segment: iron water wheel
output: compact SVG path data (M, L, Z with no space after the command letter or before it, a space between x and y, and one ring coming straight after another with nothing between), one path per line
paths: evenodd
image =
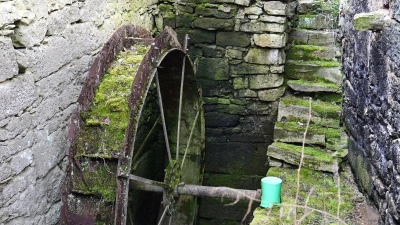
M245 200L246 196L259 197L259 192L248 190L235 190L217 187L201 187L204 164L204 151L205 133L201 91L197 84L193 65L186 51L188 38L186 34L183 48L177 40L176 33L168 27L154 40L148 32L139 27L128 25L119 29L105 45L91 67L78 100L79 107L72 117L68 136L69 146L67 150L68 162L64 187L62 193L61 224L195 224L197 216L197 196L225 197ZM116 56L122 51L122 59Z

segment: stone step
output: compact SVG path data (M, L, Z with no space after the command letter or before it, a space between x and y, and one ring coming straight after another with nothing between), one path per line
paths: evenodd
M287 60L285 66L285 70L286 78L291 79L305 79L308 77L320 77L328 80L338 85L342 84L342 75L338 61L307 61L291 60Z
M341 90L339 86L331 82L329 82L325 80L317 80L311 81L313 80L307 80L301 79L299 80L291 80L287 82L288 86L292 89L297 92L314 93L324 92L327 93L341 93Z
M293 97L286 97L280 99L280 103L278 109L278 114L277 123L288 122L294 121L303 123L307 121L309 114L309 100ZM315 126L335 128L339 128L339 123L341 107L337 105L331 103L318 100L313 100L311 106L312 104L312 113L311 122L315 124Z
M287 59L290 60L301 60L308 61L315 60L330 61L334 60L338 57L340 57L340 51L338 47L334 46L328 46L328 47L312 45L292 45L288 51L287 55Z
M302 167L319 171L334 172L338 171L341 158L336 156L337 155L333 153L329 153L325 150L318 147L313 147L305 146L304 151L303 163ZM280 160L293 165L299 165L301 156L302 147L301 145L297 145L278 142L274 142L273 144L268 147L267 154L269 157Z
M306 14L316 12L319 8L320 10L321 6L320 1L312 0L298 0L297 13L300 14Z
M305 126L301 125L300 125L303 129L303 131L295 131L286 129L284 126L282 128L277 126L275 126L274 131L274 140L277 141L287 143L301 143L303 142ZM305 141L306 144L325 146L326 144L325 139L326 141L325 135L321 134L307 133Z
M335 27L335 21L332 15L328 14L326 15L320 14L316 15L299 15L298 24L298 29L308 29L317 30L330 29L334 29Z
M300 44L306 44L324 46L332 46L336 45L336 42L335 33L333 30L329 31L307 30L294 30L290 33L289 38L289 43Z

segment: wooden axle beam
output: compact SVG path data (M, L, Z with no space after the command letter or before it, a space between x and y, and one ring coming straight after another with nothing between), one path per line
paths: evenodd
M207 197L226 198L240 200L246 200L255 199L260 200L261 196L261 189L253 190L237 189L226 187L218 187L206 186L186 184L181 186L176 187L174 191L176 196L179 195L188 195L202 197ZM130 183L130 189L154 192L162 192L165 190L166 184L162 182L158 182L133 175L129 175Z

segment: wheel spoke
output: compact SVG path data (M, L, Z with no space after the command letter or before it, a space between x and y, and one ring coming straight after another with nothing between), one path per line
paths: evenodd
M180 136L180 132L181 116L182 104L183 92L184 78L185 70L186 54L183 58L182 69L181 79L180 90L179 104L178 117L177 137L176 158L176 161L178 161L179 157L179 152ZM188 50L187 49L187 43L189 38L187 33L185 36L184 45L184 51Z
M156 71L156 75L155 75L157 90L159 101L160 110L161 114L161 118L163 127L164 136L167 150L168 158L170 164L172 167L172 159L171 154L170 147L168 139L168 135L166 125L165 118L164 114L162 97L160 87L158 75L158 71Z
M167 205L164 210L162 215L159 221L158 225L161 225L164 219L165 215L167 212L169 208L169 205Z
M132 160L132 164L134 164L139 156L141 152L142 152L150 137L155 131L157 129L155 129L160 120L160 116L153 125L151 129L145 138L138 150L135 154L134 158Z
M190 145L191 140L193 135L194 129L197 123L198 118L200 113L200 110L198 110L196 114L194 122L192 126L188 141L186 147L183 159L182 158L181 168L182 170L184 163L187 153L188 149Z

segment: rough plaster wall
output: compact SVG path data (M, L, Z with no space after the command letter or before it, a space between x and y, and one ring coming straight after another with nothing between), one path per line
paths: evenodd
M344 94L343 113L346 126L350 135L349 152L349 160L356 173L360 185L377 206L381 215L380 224L400 224L400 218L400 118L400 74L399 70L400 64L400 38L399 1L374 1L347 0L342 2L342 8L341 29L343 33L343 61L344 83ZM386 10L390 18L380 30L356 32L353 27L353 18L355 14L377 10Z
M76 102L85 74L99 49L119 26L130 23L141 25L149 30L153 29L153 16L151 12L157 0L148 1L144 0L135 1L127 0L48 0L44 1L30 0L0 0L0 195L0 224L56 224L59 220L60 196L60 187L63 177L66 143L65 139L70 116L76 106Z

